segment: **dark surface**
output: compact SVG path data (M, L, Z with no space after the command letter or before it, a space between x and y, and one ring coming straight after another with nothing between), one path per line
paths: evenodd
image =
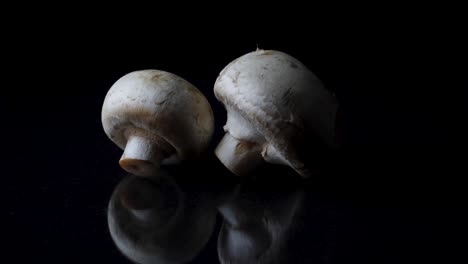
M312 259L333 263L390 263L434 261L441 263L453 263L465 257L467 208L466 203L466 141L467 102L466 51L457 33L419 30L404 32L381 28L377 32L342 29L314 33L315 39L285 30L270 36L263 33L252 38L240 39L209 37L205 39L166 35L160 38L122 29L119 34L99 29L93 34L76 29L61 30L56 28L43 30L39 38L26 34L25 41L11 43L13 73L9 76L14 82L2 96L4 163L6 206L4 213L4 263L29 263L40 261L51 263L128 263L113 244L107 228L106 207L113 189L125 174L117 165L121 152L106 136L100 124L100 110L106 92L119 77L131 71L143 69L160 69L175 73L191 82L203 92L214 109L216 124L212 145L197 169L178 173L197 182L208 182L214 186L202 192L222 191L237 182L214 157L213 149L221 137L226 113L211 91L217 75L230 61L257 48L281 50L301 60L337 95L344 113L343 131L344 145L322 174L307 181L297 183L308 195L307 212L333 212L332 222L337 228L330 234L317 227L328 224L329 218L306 218L310 227L296 242L307 248L310 238L316 240L311 245L323 243L316 251L304 249ZM216 239L222 219L219 215L216 233L195 263L217 263ZM269 174L279 182L296 180L294 173L274 170ZM268 190L271 178L263 179L262 188ZM315 228L324 232L315 238L314 232ZM34 24L27 32L35 32ZM300 250L294 256L300 260ZM443 40L441 45L434 39Z

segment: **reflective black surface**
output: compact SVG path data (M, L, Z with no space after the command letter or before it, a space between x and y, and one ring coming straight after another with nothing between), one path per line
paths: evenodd
M259 169L255 178L241 180L233 179L228 183L204 177L199 181L188 179L184 173L196 173L200 166L196 166L189 170L174 170L165 173L165 180L158 180L152 197L151 216L131 213L124 205L126 201L118 198L124 185L139 181L152 182L135 176L125 177L113 194L108 219L113 240L121 252L129 258L144 263L204 263L208 262L219 263L413 263L449 259L459 255L445 256L447 252L457 253L458 240L450 239L461 239L465 228L466 210L439 207L431 201L417 201L414 196L397 189L400 193L393 193L388 189L382 189L380 194L357 187L338 195L333 191L322 188L327 183L297 179L295 173L280 167ZM160 203L168 200L173 201L171 206L161 207ZM168 210L173 212L169 215L183 215L181 220L166 215ZM144 202L148 197L133 197L138 205L138 199ZM126 227L124 231L115 229L116 224ZM163 189L174 189L162 195ZM115 213L118 207L125 212ZM352 195L353 192L362 192L358 195ZM272 175L273 171L282 175ZM367 196L362 200L361 195Z
M119 250L130 259L139 263L184 263L194 258L205 245L211 236L215 223L215 205L205 197L206 193L185 192L168 176L158 180L152 181L132 176L128 176L119 184L110 201L108 211L108 222L111 235Z
M164 32L163 28L177 17L158 23L151 21L148 28L138 33L138 27L99 27L93 24L82 30L55 19L52 25L42 25L36 19L5 39L3 65L12 71L3 75L13 83L3 82L0 107L2 120L2 176L5 198L1 222L3 226L1 263L131 263L116 246L108 226L108 205L113 192L126 175L117 165L122 151L111 143L102 129L100 113L105 94L115 81L128 72L143 69L160 69L176 73L196 85L211 103L216 121L215 134L209 149L198 160L165 169L184 196L188 216L180 229L164 229L191 246L179 251L176 244L162 245L156 255L171 250L166 256L174 260L192 259L192 263L218 263L222 260L247 263L251 260L284 263L466 263L468 209L466 185L467 165L467 83L465 30L458 31L452 26L427 25L418 19L418 26L394 29L378 26L374 29L367 28L375 20L366 20L366 27L350 25L345 21L332 29L319 28L335 19L328 18L317 23L308 22L319 11L307 8L303 26L270 27L270 22L260 20L250 24L255 34L248 38L239 27L205 33L202 27ZM287 168L271 167L265 172L252 175L254 179L234 178L214 156L213 151L222 136L227 113L213 95L214 81L224 66L241 55L256 49L258 43L259 48L281 50L299 59L319 77L329 89L335 92L343 111L343 147L326 160L312 150L310 155L322 172L303 182ZM215 217L213 229L204 231L204 238L197 242L185 221L201 224L206 218ZM179 203L169 199L160 205L157 215L164 214L164 208L178 208ZM273 19L282 25L287 19L275 14ZM162 192L154 197L171 197L171 193ZM229 18L209 21L217 25ZM387 20L390 24L399 19L399 15ZM150 9L162 13L174 14L162 9ZM80 15L80 21L87 20L86 15Z

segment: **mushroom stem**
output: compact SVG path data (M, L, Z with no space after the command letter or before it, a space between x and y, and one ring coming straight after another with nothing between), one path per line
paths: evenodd
M256 167L262 162L261 150L260 146L255 143L246 141L239 140L235 138L228 133L227 132L217 147L215 151L216 155L220 160L230 171L239 176L242 175L246 175Z
M156 176L160 166L161 161L163 157L161 151L158 147L157 143L149 139L138 135L130 135L126 144L124 152L119 162L119 163L122 168L130 173L141 176Z

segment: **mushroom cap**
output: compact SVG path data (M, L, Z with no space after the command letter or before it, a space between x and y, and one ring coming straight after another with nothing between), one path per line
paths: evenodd
M334 146L334 130L337 102L332 93L325 89L321 81L298 60L283 52L271 50L258 50L242 56L232 62L223 69L215 82L214 91L216 98L225 105L228 111L236 111L250 122L266 140L297 172L303 176L309 174L309 170L304 163L306 153L304 149L306 140L311 134L327 146Z
M174 163L183 159L187 156L198 154L209 144L214 128L214 122L212 110L208 102L201 92L192 84L180 77L168 72L157 70L143 70L129 73L119 79L110 89L105 98L102 110L102 122L105 132L113 142L121 148L125 149L128 133L134 133L160 143L160 147L167 153L171 152L166 145L176 151L162 160L162 164Z

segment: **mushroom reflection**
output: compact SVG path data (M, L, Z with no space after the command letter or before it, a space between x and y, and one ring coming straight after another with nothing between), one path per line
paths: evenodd
M203 200L183 191L167 174L157 181L135 176L127 176L115 189L110 200L108 210L108 223L111 235L117 247L126 257L138 263L183 263L189 261L195 257L208 241L213 231L215 223L215 209L209 206Z
M315 204L316 199L308 196L303 190L295 189L287 191L282 187L269 189L265 187L239 185L229 200L220 206L219 210L224 219L218 239L218 254L221 263L327 263L331 248L328 242L334 234L332 214L330 210L321 210L319 205Z

